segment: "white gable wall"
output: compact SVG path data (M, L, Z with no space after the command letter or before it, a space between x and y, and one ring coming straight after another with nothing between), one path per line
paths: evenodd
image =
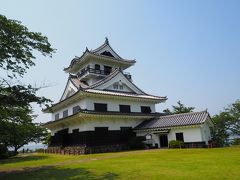
M115 58L119 58L119 57L107 44L106 46L94 53L100 54L99 55L105 51L110 52Z
M113 86L113 84L121 81L125 86L128 86L126 87L132 91L130 92L134 92L138 94L143 94L143 92L141 91L126 79L126 77L121 73L120 73L107 82L101 85L94 89L96 89L103 90Z
M63 100L68 97L72 95L73 94L79 90L74 86L70 80L68 80L65 90L61 99L62 100Z
M123 89L120 89L118 85L118 89L116 89L114 88L114 84L113 84L106 88L106 90L112 90L126 92L132 93L133 91L133 90L129 88L126 84L122 83L122 85ZM119 83L118 84L119 86Z

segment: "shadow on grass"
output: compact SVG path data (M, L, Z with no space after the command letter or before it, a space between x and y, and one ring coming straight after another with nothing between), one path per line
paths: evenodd
M58 180L59 179L75 179L104 180L113 180L119 177L117 174L109 172L101 174L99 176L94 174L88 170L84 168L59 168L51 166L44 166L46 167L36 168L24 168L24 170L7 173L0 174L0 180L1 178L9 180L22 179L26 180L31 179L39 179L43 180L54 179Z
M37 155L31 154L33 155L26 154L28 155L20 155L12 157L11 157L7 159L0 160L0 165L4 164L15 163L30 161L36 161L46 159L50 157L42 155Z

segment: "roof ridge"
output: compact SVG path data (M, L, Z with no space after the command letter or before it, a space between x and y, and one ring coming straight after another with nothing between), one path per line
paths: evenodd
M175 114L169 115L165 115L158 118L165 117L170 117L181 116L194 114L207 113L208 113L205 109L204 111L193 112L183 113Z
M105 41L102 45L97 48L93 50L90 51L92 52L96 52L102 49L107 46L109 46L109 47L116 55L119 59L123 59L119 54L118 56L118 52L117 54L110 45L108 38L106 36Z
M196 125L200 125L206 122L210 116L208 112L206 111L202 111L198 112L194 112L178 114L165 116L160 116L150 120L146 120L139 124L135 129L139 130L150 129L159 128L163 129L166 128L170 128L182 126Z
M131 61L135 61L135 59L130 60L132 59L128 59L120 58L120 59L115 57L105 56L106 55L97 54L97 53L92 51L88 51L89 54L96 55L96 56L105 57L111 59L116 60L120 61L119 60L124 62Z

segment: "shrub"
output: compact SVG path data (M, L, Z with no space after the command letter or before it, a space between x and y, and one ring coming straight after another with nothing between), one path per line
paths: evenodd
M0 144L0 159L3 159L8 157L8 151L6 146L3 145L5 144Z
M143 142L144 141L147 139L143 136L138 136L140 137L133 137L128 141L128 145L130 148L131 149L143 149L145 146Z
M36 151L34 152L40 153L44 153L44 149L43 148L39 148L34 150Z
M232 144L235 145L240 145L240 138L236 138L234 139Z
M184 144L184 142L176 140L171 140L169 143L169 148L182 148Z

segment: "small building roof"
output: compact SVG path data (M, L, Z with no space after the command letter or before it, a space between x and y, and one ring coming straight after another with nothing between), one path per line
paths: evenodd
M181 126L185 126L198 125L203 124L206 120L210 119L210 116L208 112L206 111L202 111L200 112L196 112L186 113L171 115L160 116L160 117L149 120L146 120L144 121L136 127L135 126L135 130L139 130L156 129L164 129Z

